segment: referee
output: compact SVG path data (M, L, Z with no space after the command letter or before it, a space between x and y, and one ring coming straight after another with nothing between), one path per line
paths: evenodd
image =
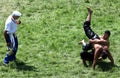
M7 19L5 23L4 36L6 41L7 47L8 52L7 53L4 59L4 65L8 65L9 62L15 60L16 60L16 55L18 47L18 41L17 37L15 33L17 30L17 25L21 23L21 21L17 19L19 19L21 15L22 14L18 11L13 11L13 12Z

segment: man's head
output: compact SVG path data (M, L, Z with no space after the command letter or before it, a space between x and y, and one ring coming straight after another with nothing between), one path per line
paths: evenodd
M15 20L19 18L21 15L22 14L18 11L13 11L12 16Z
M111 34L109 30L105 30L104 35L103 34L104 39L108 39Z

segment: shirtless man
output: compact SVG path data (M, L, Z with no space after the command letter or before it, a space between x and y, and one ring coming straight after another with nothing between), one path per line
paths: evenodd
M101 37L99 38L101 39L96 39L92 40L92 39L89 40L90 44L92 44L95 50L94 55L93 66L93 68L94 70L98 59L100 56L100 55L104 53L109 59L114 66L114 60L109 50L110 42L109 43L110 32L111 31L107 30L103 33L105 34Z

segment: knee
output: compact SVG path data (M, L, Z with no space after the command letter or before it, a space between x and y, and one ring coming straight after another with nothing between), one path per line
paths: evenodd
M17 49L18 48L13 48L14 55L15 53L16 55Z
M85 21L84 23L84 27L89 26L90 26L91 22L90 24L90 21Z
M17 49L10 49L10 51L8 53L9 56L14 55L16 55Z

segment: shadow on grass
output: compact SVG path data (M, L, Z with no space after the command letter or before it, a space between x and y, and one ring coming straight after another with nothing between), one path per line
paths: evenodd
M98 64L98 68L102 69L102 71L108 71L112 69L113 67L120 68L120 66L114 65L113 65L109 62L98 62L97 66Z
M28 65L22 61L17 59L15 62L15 66L10 66L11 68L15 68L19 71L36 71L36 68L33 66Z

